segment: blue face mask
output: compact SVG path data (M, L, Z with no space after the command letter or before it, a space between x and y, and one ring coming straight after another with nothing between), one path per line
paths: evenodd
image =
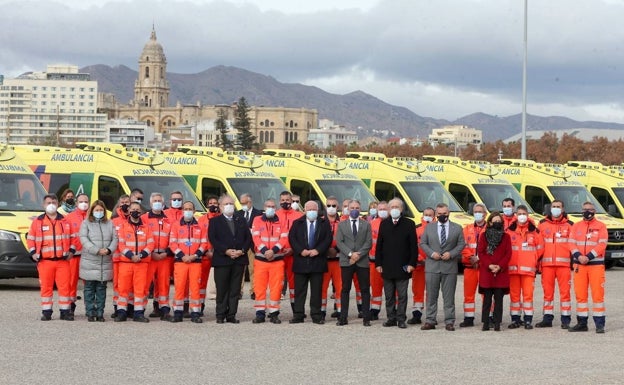
M94 211L92 214L95 219L100 220L104 217L104 212L102 211Z
M552 217L558 218L557 217L561 216L562 212L562 209L560 208L551 208L551 211Z
M266 208L265 211L265 216L268 218L273 218L275 214L275 208Z
M186 221L190 221L193 217L194 215L194 211L188 210L184 210L183 213L184 218Z
M474 218L476 222L480 222L483 221L484 217L484 214L479 212L478 213L474 213Z
M513 208L509 207L504 207L506 208L502 208L504 209L502 210L505 216L512 216L513 214Z
M401 213L399 209L391 209L390 214L393 219L397 219L399 218Z
M359 217L360 213L360 211L356 209L354 209L350 211L350 217L353 219L357 219Z
M309 210L311 211L306 211L306 216L309 221L313 221L317 219L318 213L318 212L314 210Z
M152 209L158 211L162 210L163 208L163 203L161 202L153 202L152 205Z
M373 208L372 208L368 210L370 211L369 212L370 216L376 216L377 214L377 209Z

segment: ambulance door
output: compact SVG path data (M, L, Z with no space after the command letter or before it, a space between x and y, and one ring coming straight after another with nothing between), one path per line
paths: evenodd
M119 197L125 193L122 186L120 182L117 178L106 176L99 176L97 185L94 190L97 191L97 196L90 196L91 201L98 199L104 202L107 210L113 211L113 209L117 203Z
M545 190L539 187L526 185L528 186L525 186L524 197L527 202L531 207L536 208L544 213L545 211L545 205L551 203L551 200Z
M401 199L404 203L404 212L401 214L410 218L414 218L414 214L408 204L408 202L398 189L395 184L385 182L375 181L373 184L373 189L375 197L380 201L384 201L388 202L392 199L396 197Z
M310 200L319 201L324 207L325 202L320 199L320 196L312 184L306 181L297 179L291 179L289 188L292 194L300 196L301 202L306 202Z
M603 208L611 215L617 218L622 218L622 214L618 208L616 203L614 199L607 189L602 188L598 187L591 187L590 191L592 195L596 198Z
M477 200L470 190L468 186L456 183L448 183L448 191L456 200L461 206L464 211L471 213L472 208L477 201Z
M201 198L204 203L208 202L207 201L208 197L213 196L219 197L227 192L225 185L220 181L216 179L211 178L203 177L201 181ZM236 200L238 197L232 197Z

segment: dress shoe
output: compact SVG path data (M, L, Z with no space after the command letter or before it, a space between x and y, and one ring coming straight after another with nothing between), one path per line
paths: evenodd
M474 321L472 320L465 320L459 324L460 329L461 328L468 327L474 327Z
M196 323L203 323L203 321L201 317L197 316L191 318L191 322Z
M105 322L105 320L104 316L97 316L96 319L97 322Z
M407 327L406 322L404 321L399 321L397 325L399 327L397 328L406 329Z
M596 329L596 333L599 334L604 334L605 332L605 331L604 327L600 326L597 326Z
M142 315L138 316L133 317L133 322L148 323L149 323L149 319L145 317Z
M370 320L363 320L363 326L368 327L372 326L371 325L371 324Z
M525 322L525 325L524 326L525 330L529 330L533 329L533 327L531 323Z
M217 324L224 324L225 322L226 321L222 318L217 318L216 321Z
M535 327L538 328L548 328L552 327L552 322L546 321L545 320L537 323L536 323Z
M432 330L436 328L434 323L425 323L421 328L421 330Z
M494 331L501 331L501 328L500 323L495 323L494 326Z
M448 331L455 331L455 328L453 324L446 324L445 329Z
M489 323L483 323L482 327L482 331L489 331Z
M397 326L397 321L395 320L387 320L381 325L384 327L390 327Z
M96 322L97 319L96 316L89 316L87 319L88 322Z
M239 324L240 322L239 320L233 317L229 318L226 318L226 322L228 323Z
M568 329L569 332L587 332L588 330L588 326L585 324L578 324Z
M520 327L521 326L519 322L513 322L508 325L509 330L510 329L516 329Z
M570 327L569 323L565 323L561 324L561 329L569 329Z
M264 323L265 321L265 317L261 317L257 316L252 320L252 323L257 324Z
M421 324L422 322L421 318L413 317L407 321L407 324L413 325L417 324Z
M49 321L53 318L51 318L51 314L45 313L41 316L40 320L43 321Z
M322 319L318 319L311 321L315 324L317 324L321 325L325 324L325 321Z
M344 319L339 319L336 323L337 326L341 326L348 325L348 320Z
M289 321L290 324L294 324L303 323L304 321L304 319L302 318L294 318L290 320Z

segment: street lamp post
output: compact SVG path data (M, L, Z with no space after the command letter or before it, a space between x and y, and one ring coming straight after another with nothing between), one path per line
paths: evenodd
M527 39L527 30L528 22L527 24L528 12L528 0L524 0L524 47L523 70L522 99L522 127L521 150L521 159L526 159L526 121L527 87L527 52L528 48Z

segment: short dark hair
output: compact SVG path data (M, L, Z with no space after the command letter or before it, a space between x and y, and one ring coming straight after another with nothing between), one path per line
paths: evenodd
M515 200L513 198L507 197L509 198L505 198L501 201L504 203L505 202L511 202L512 206L516 207L515 206Z

